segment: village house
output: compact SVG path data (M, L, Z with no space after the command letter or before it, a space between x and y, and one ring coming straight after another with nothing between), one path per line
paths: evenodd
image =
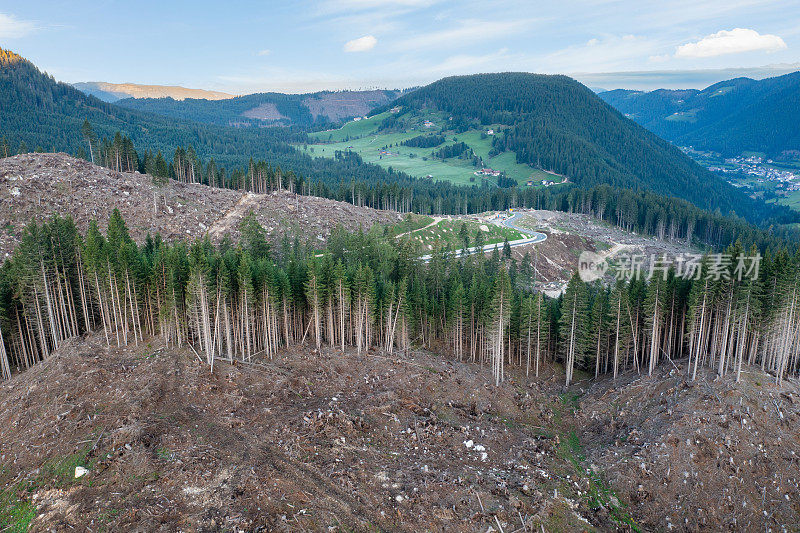
M501 172L490 168L483 168L475 172L474 174L478 176L482 176L485 178L490 176L495 177L501 176Z

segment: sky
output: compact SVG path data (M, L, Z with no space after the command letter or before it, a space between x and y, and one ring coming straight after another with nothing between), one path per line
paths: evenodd
M445 76L483 72L519 71L568 74L592 87L642 89L700 87L735 76L767 77L800 69L800 0L688 0L666 1L630 0L493 1L401 0L242 1L170 0L125 2L110 0L0 1L0 47L20 53L59 80L68 82L93 81L183 86L241 94L266 91L301 92L329 89L402 88L425 84Z

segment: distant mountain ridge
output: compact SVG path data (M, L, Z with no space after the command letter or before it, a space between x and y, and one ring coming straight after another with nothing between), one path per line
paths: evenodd
M737 78L714 84L702 90L659 90L647 92L624 90L607 91L599 94L601 98L624 114L658 135L676 144L693 146L699 149L715 151L727 155L737 155L745 151L763 152L772 157L780 157L784 152L800 150L800 105L800 71L781 76L760 80Z
M84 82L79 82L72 85L86 94L94 96L106 102L113 103L126 98L163 98L168 97L179 101L189 98L212 100L232 99L234 95L223 92L188 88L177 86L149 85L130 83Z
M206 99L189 98L179 101L173 98L131 98L120 100L116 104L132 109L158 114L164 116L210 124L233 126L295 125L308 126L317 123L336 123L346 119L366 115L372 108L389 103L402 94L401 90L369 90L365 91L326 91L305 94L259 93L213 101Z
M702 208L736 213L758 223L774 215L777 209L754 200L696 164L676 148L627 119L578 82L564 76L548 76L519 73L506 73L447 78L405 94L381 107L386 111L397 107L400 114L428 108L439 110L454 130L482 124L495 124L497 133L488 141L497 153L513 154L519 162L567 176L574 184L589 189L601 183L633 190L646 190L682 198ZM301 128L238 128L159 115L104 102L56 80L16 54L0 49L0 139L6 139L13 152L47 151L77 154L88 149L81 127L87 119L100 140L110 144L117 134L128 138L139 153L160 151L168 161L181 164L179 147L192 148L199 158L216 168L226 167L214 177L245 173L250 161L262 159L274 168L303 176L309 183L350 195L354 189L349 184L391 187L411 196L425 211L443 200L462 203L468 196L481 206L498 205L511 192L481 187L463 188L411 179L406 173L369 164L345 150L331 159L301 153L291 143L301 143L309 138ZM306 106L305 116L314 117L310 109ZM564 209L581 208L565 204ZM276 103L279 113L288 116Z
M754 201L714 174L702 168L675 147L623 116L600 99L588 88L567 76L521 73L502 73L449 77L430 84L400 98L390 105L402 108L400 114L425 110L443 112L456 131L493 124L501 135L495 135L493 146L499 153L508 150L515 152L517 161L564 175L581 187L590 187L603 183L630 189L648 189L658 193L683 198L703 208L727 212L753 208ZM388 106L373 111L385 111Z

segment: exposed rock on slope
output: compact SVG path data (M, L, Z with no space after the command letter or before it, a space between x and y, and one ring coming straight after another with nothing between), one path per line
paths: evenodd
M219 240L225 235L236 237L239 220L251 211L268 231L272 241L278 241L285 234L315 241L324 240L335 226L341 225L349 229L367 228L376 223L393 223L400 219L396 213L352 206L346 203L314 197L294 195L285 191L259 195L172 181L162 188L155 187L150 176L137 173L120 173L62 154L24 154L0 160L0 258L12 252L25 225L32 220L40 220L54 214L71 215L83 232L91 219L96 219L102 229L114 208L119 209L126 221L134 238L141 241L147 233L160 232L165 239L200 237L213 228L212 237Z

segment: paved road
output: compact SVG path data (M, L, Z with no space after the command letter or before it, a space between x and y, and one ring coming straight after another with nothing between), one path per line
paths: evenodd
M522 215L516 214L506 219L499 222L500 225L513 229L529 236L525 238L512 241L508 241L511 248L519 246L538 243L546 240L547 235L543 233L532 231L528 229L516 226L515 221ZM472 247L467 249L466 253L461 250L456 250L457 256L470 255L480 251L484 252L491 251L496 247L502 251L503 243L495 243L483 246L479 251L479 247ZM431 253L420 257L426 264L431 258Z

